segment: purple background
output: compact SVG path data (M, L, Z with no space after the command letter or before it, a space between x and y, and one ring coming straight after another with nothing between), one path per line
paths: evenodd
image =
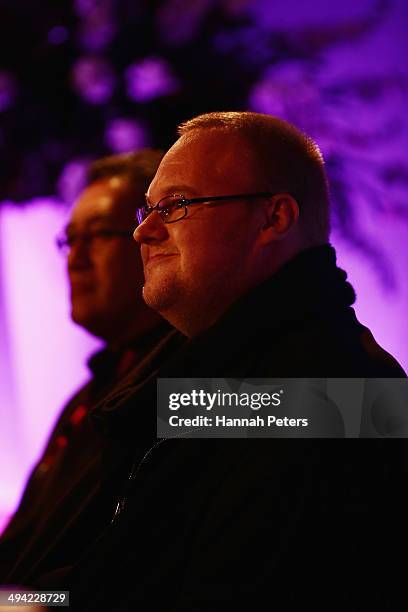
M103 62L87 63L78 58L72 68L71 85L86 106L105 108L120 80L129 104L124 116L110 112L104 118L104 129L100 130L103 143L57 160L61 171L55 187L42 188L45 195L55 190L59 195L24 200L17 188L0 208L0 484L0 522L14 509L28 473L43 447L48 433L65 400L86 377L85 356L99 344L70 322L65 267L54 246L54 238L67 218L68 208L61 200L71 201L80 185L85 160L98 154L122 151L148 143L160 144L149 124L141 109L151 109L154 101L172 95L174 105L178 107L182 75L180 60L171 51L187 35L196 36L203 19L215 6L229 16L246 16L248 26L236 29L217 29L211 41L212 47L242 59L246 75L249 65L261 66L237 107L279 114L301 126L318 140L327 159L333 186L333 243L357 293L356 311L362 323L369 325L377 340L408 369L408 262L407 199L408 177L406 162L408 122L406 118L407 96L407 3L402 0L391 2L355 1L299 3L295 0L216 2L187 2L172 0L163 4L158 26L168 37L169 52L139 54L123 68L123 74L109 64L109 45L119 24L110 13L98 31L87 33L85 16L78 30L83 38L76 42L86 56L104 48ZM8 76L0 75L0 120L16 104L25 109L17 77L8 69ZM71 37L68 29L59 23L48 28L48 45L63 45ZM280 30L288 48L298 50L295 58L281 49L275 60L269 39ZM216 109L217 92L215 87L207 109L204 102L198 111ZM71 2L78 14L93 2ZM0 143L10 133L0 123ZM188 117L196 113L193 103L184 111ZM44 95L43 108L49 111L49 101Z

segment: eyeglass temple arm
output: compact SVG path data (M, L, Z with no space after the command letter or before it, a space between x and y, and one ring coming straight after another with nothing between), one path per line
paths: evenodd
M250 199L262 197L271 197L277 194L269 192L258 192L256 193L249 193L237 194L218 196L209 196L193 198L184 198L183 203L187 205L197 203L202 203L208 201L217 201L239 199L243 198Z

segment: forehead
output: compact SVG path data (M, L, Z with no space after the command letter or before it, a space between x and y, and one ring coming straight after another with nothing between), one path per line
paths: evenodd
M140 204L139 199L143 199L143 189L141 185L139 192L135 187L131 188L126 177L114 176L113 177L103 178L86 187L82 192L75 203L71 212L70 219L70 223L77 224L84 224L96 220L105 218L123 220L133 219L136 207Z
M182 190L184 195L218 195L248 191L258 188L259 184L253 152L243 137L238 134L219 130L202 130L198 129L183 135L168 152L163 159L148 192L150 199L155 200L167 194L175 188ZM185 193L189 187L190 193Z

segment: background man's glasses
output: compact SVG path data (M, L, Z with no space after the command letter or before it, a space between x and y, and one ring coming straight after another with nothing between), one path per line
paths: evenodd
M67 233L63 232L56 238L56 244L59 250L64 254L68 254L73 247L80 241L89 247L108 242L108 241L114 237L120 237L133 238L133 231L129 230L94 229L87 232L72 232Z
M242 199L252 199L266 197L277 195L269 192L256 192L258 193L240 194L217 196L211 196L192 198L186 198L180 194L176 194L164 197L158 203L153 206L145 205L137 209L136 216L139 225L154 211L157 211L160 217L164 223L174 223L186 217L187 213L187 207L191 205L216 201L224 201Z

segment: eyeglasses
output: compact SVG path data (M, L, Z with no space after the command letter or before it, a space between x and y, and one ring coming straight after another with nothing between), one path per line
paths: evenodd
M111 239L113 237L121 237L132 238L134 231L125 230L96 229L85 232L75 232L61 233L56 239L56 244L59 250L64 254L68 254L77 242L81 240L88 246L93 246L104 243Z
M139 225L154 211L157 211L163 222L167 224L176 222L187 216L187 206L216 201L224 201L242 199L251 199L274 196L276 194L268 192L257 192L259 193L240 194L217 196L209 196L193 198L186 198L180 194L175 194L162 198L158 203L153 206L146 204L142 207L138 208L136 212L136 217Z

